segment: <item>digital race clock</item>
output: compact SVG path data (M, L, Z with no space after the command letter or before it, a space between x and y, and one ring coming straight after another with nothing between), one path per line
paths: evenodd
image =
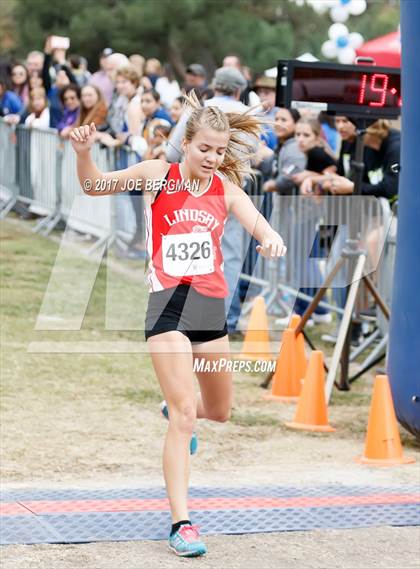
M380 67L372 65L345 65L326 63L311 63L294 60L285 61L280 59L278 66L276 105L290 108L313 107L335 114L348 115L369 118L395 118L401 113L401 91L400 70L396 68Z

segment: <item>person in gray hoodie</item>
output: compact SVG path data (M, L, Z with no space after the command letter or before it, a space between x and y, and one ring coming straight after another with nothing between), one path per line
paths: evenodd
M287 195L297 193L297 189L292 176L304 170L306 166L306 156L299 148L298 144L294 136L296 124L300 117L298 110L293 109L279 108L275 116L275 120L274 129L279 142L279 147L277 161L275 161L275 154L270 158L263 160L259 168L265 176L272 176L269 180L264 183L263 188L263 192L279 192L280 194Z

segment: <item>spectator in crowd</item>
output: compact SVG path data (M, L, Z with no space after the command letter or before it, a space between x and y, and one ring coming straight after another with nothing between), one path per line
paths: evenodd
M170 108L175 99L181 95L181 91L178 82L176 81L174 73L172 68L169 64L165 64L163 68L163 73L157 80L155 86L156 91L159 93L162 105L163 105L167 108Z
M144 158L145 160L158 159L166 160L166 142L168 137L171 130L170 125L161 124L157 124L149 129L148 148L145 154Z
M263 74L256 79L254 83L253 88L258 97L260 101L266 103L268 109L267 116L274 119L277 109L275 106L276 90L276 79Z
M127 66L119 68L116 73L116 88L118 92L121 95L126 98L124 121L120 132L134 135L139 134L141 122L144 118L141 107L138 93L141 77L132 65L127 65ZM121 141L125 143L125 139L120 137Z
M67 138L78 119L78 115L80 110L80 87L76 84L70 84L63 89L60 93L60 99L64 109L63 115L57 126L60 134L63 138Z
M205 68L201 64L197 63L193 63L188 66L186 70L185 78L183 87L186 93L189 93L193 88L197 95L197 96L201 97L202 93L203 93L207 86L207 74Z
M18 95L22 102L25 107L29 104L29 76L28 71L24 65L20 63L18 63L12 66L11 72L12 90Z
M140 136L138 133L140 122L132 122L132 126L127 125L123 132L118 137L121 143L128 144L138 155L140 159L145 159L145 157L154 155L159 156L163 154L165 150L164 139L163 140L164 132L169 133L172 123L171 119L167 111L161 107L159 93L153 89L149 89L144 91L141 97L141 109L145 118L141 125ZM129 191L136 217L136 231L132 239L128 245L129 247L127 254L128 258L135 259L141 259L145 258L145 247L143 231L143 202L141 198L142 192L138 190ZM157 127L163 127L163 131L160 129ZM137 74L138 81L140 79Z
M129 61L131 65L135 68L140 77L143 77L144 73L145 64L146 60L145 59L142 55L138 54L133 54L129 56Z
M364 138L364 143L368 150L364 156L365 170L360 190L362 195L381 197L394 201L398 193L398 186L400 155L400 133L396 130L391 128L388 120L380 119L367 128ZM352 194L354 190L354 182L343 176L334 176L317 180L324 190L334 194Z
M312 176L314 173L329 174L335 173L337 169L336 159L324 140L321 135L322 130L320 122L316 119L310 118L302 118L297 122L295 135L299 148L307 157L305 171L291 175L293 180L299 186L305 179Z
M87 60L83 57L75 54L69 57L69 61L71 70L76 80L77 84L81 87L87 85L90 79L91 75L87 68Z
M151 123L157 119L162 119L167 122L169 126L172 126L172 120L168 112L162 107L159 94L155 89L145 90L141 98L141 106L145 119L142 134L147 140L148 136L148 130Z
M400 132L391 128L388 120L380 119L367 128L364 138L365 149L364 156L364 175L360 190L362 195L369 195L377 197L383 197L391 201L395 200L398 192L398 178L400 158ZM311 176L304 184L303 189L304 193L311 193L315 184L321 185L323 190L334 195L354 193L354 182L350 179L351 173L351 162L354 157L356 137L356 124L348 117L338 116L336 120L337 129L343 141L340 153L336 175L329 175Z
M278 144L276 154L278 160L266 159L259 167L266 176L272 169L272 178L264 183L263 188L263 192L278 192L284 195L296 193L296 185L291 176L303 171L306 165L306 156L300 149L297 141L295 137L296 123L301 118L299 112L295 109L280 108L276 111L274 128L278 140Z
M111 56L113 52L111 48L105 48L101 53L99 57L99 63L100 69L91 75L88 83L98 88L101 92L106 104L109 106L111 102L114 90L114 83L111 77L110 61L109 57Z
M38 72L41 76L43 66L44 58L44 54L40 51L35 50L28 53L26 60L26 67L30 77L34 72Z
M60 96L61 90L71 84L75 84L76 81L69 67L66 62L65 56L66 52L62 49L51 49L51 37L47 37L44 49L44 60L42 74L43 84L49 100L50 116L50 128L56 128L63 116L63 108Z
M147 143L142 134L141 130L144 117L142 111L138 91L140 84L140 76L134 66L128 64L117 69L115 76L116 93L119 97L114 97L113 120L109 132L96 133L97 140L110 147L128 145L137 153L139 160L143 158L148 148ZM129 192L136 220L136 229L133 237L129 243L127 251L120 251L118 255L133 259L145 259L145 248L143 232L143 203L141 198L142 192L136 189ZM128 156L125 148L120 148L117 157L116 169L125 169L128 164ZM110 115L108 112L108 123Z
M42 70L40 71L35 70L30 74L29 79L29 85L30 91L37 88L44 88L44 84L42 74Z
M173 102L171 106L169 111L171 119L175 126L176 123L177 124L183 112L183 97L179 95Z
M106 127L107 121L107 115L108 109L103 97L99 89L93 85L86 85L81 90L81 98L80 111L75 126L77 127L82 125L94 123L97 129L98 130L102 130Z
M224 67L233 67L237 69L243 75L247 82L247 86L242 92L240 97L240 101L247 105L251 107L258 105L260 101L258 96L252 88L251 85L251 74L249 68L245 66L243 66L241 60L237 54L231 54L224 57L222 65Z
M25 109L21 100L13 91L8 88L9 87L7 79L4 77L0 77L0 116L4 118L8 122L12 124L17 124L20 120L20 114Z
M118 53L113 53L107 58L106 65L109 76L114 86L114 89L109 107L107 121L108 121L110 133L116 135L116 133L122 132L125 119L128 101L126 96L119 92L117 85L117 69L124 67L129 67L129 60L125 55ZM124 88L124 84L121 80L119 84L121 88Z
M337 130L335 126L335 121L333 116L329 115L325 112L320 112L318 116L318 120L320 121L324 137L329 146L335 154L338 154L339 146L339 136Z
M150 58L145 61L144 73L149 79L151 83L153 88L155 88L156 83L158 79L162 74L162 65L160 61L156 58Z
M277 79L263 75L256 79L254 86L254 90L260 100L264 105L266 110L264 114L270 120L274 120L277 110L275 106L276 80ZM277 140L274 128L269 124L264 126L263 139L269 149L275 150L277 144Z
M292 175L292 179L297 185L301 185L304 180L310 177L315 173L326 174L332 174L336 172L336 161L331 151L322 137L321 123L315 118L302 118L297 122L295 135L299 148L306 155L306 166L303 172ZM301 207L302 221L298 229L302 235L316 235L316 225L319 215L315 207L310 207L314 204L309 203L309 211ZM331 313L326 309L318 305L312 316L312 322L318 324L332 322ZM313 284L322 283L322 277L316 261L311 263L305 273ZM309 302L297 297L294 309L297 314L302 315L307 309ZM321 257L320 237L317 233L311 254L314 257ZM317 291L315 287L299 289L304 293L313 297Z
M140 98L144 90L153 88L152 82L144 73L146 61L144 57L139 54L134 54L129 57L129 61L131 65L135 68L140 78L140 85L137 92Z
M25 118L25 125L31 127L42 129L49 128L50 120L50 116L48 104L48 99L44 88L35 88L30 91L29 105L28 110L30 114Z

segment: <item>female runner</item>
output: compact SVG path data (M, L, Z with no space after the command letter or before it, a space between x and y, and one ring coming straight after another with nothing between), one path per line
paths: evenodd
M95 124L85 125L72 130L70 138L77 157L77 172L82 187L88 195L101 195L124 191L128 181L143 185L144 192L149 260L148 279L150 296L146 317L145 334L155 371L165 399L161 410L169 422L163 453L163 469L172 518L169 546L177 555L188 557L203 555L207 549L199 536L198 528L190 523L187 502L191 453L196 449L194 428L197 417L222 422L229 420L232 402L232 372L217 366L221 358L228 358L229 344L225 320L224 299L227 295L227 286L224 279L221 240L227 215L232 211L244 228L260 242L256 250L265 257L278 257L287 253L282 238L261 215L241 188L242 176L249 171L249 162L260 132L261 118L248 114L224 113L216 107L202 107L193 96L189 96L186 103L192 108L183 143L184 158L181 163L170 164L162 160L143 161L124 170L106 173L99 172L90 155L90 149L94 141ZM195 392L193 365L195 358L205 358L205 371L196 373L200 388L199 395Z

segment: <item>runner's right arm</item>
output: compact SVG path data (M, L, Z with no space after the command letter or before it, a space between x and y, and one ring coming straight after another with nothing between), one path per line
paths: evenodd
M143 181L151 179L159 180L164 178L168 169L168 163L162 160L154 160L144 161L125 169L111 172L103 173L98 169L91 156L90 150L95 141L95 136L96 128L93 122L89 125L84 125L73 129L70 134L70 140L73 148L77 155L77 171L80 183L83 190L87 195L96 196L101 196L124 192L130 189L144 190ZM132 180L135 182L135 188L126 184Z

